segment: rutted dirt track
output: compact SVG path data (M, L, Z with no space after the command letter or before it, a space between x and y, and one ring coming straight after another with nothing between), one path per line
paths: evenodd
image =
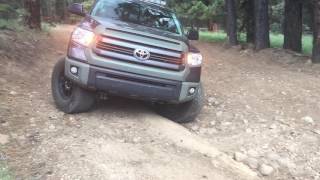
M53 65L64 53L72 26L60 26L52 31L49 38L45 37L35 45L24 43L25 48L25 57L14 56L17 61L10 62L8 57L3 57L0 62L0 133L7 142L0 144L0 152L18 179L160 179L257 179L261 178L274 179L287 179L295 177L297 179L319 179L320 166L319 135L320 100L319 95L320 87L318 66L312 66L301 61L294 61L295 57L291 58L279 52L284 57L274 58L272 50L255 54L251 52L234 49L226 49L220 46L203 43L196 43L205 57L204 73L203 80L205 85L208 103L196 122L183 126L174 123L156 114L141 102L115 98L98 103L94 110L88 113L76 115L66 115L58 111L54 106L50 90L50 78ZM273 172L268 176L260 176L262 164L272 168ZM231 160L236 153L238 162ZM283 59L287 62L276 62L277 59ZM36 49L42 47L42 52Z
M4 62L1 74L1 134L9 136L9 142L2 147L1 151L6 158L10 167L19 179L166 179L230 179L237 177L241 179L254 178L254 174L244 166L236 163L197 137L181 126L159 116L139 102L116 98L98 104L92 112L78 115L66 115L58 111L54 106L50 90L50 79L52 68L59 56L63 56L72 27L64 26L53 30L49 39L45 38L35 47L28 48L43 48L42 52L34 50L40 54L26 54L35 59L18 58L22 65L16 64L17 62Z

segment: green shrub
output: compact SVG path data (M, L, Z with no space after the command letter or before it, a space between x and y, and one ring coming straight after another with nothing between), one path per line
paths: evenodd
M84 8L87 12L91 10L91 8L94 3L94 1L92 0L88 0L82 3L84 6Z
M0 3L0 30L3 29L7 29L11 30L20 31L23 29L21 24L20 26L20 22L22 22L24 14L25 14L25 10L17 8L13 8L13 6L6 3Z
M23 26L17 21L19 20L13 20L15 19L9 20L0 19L0 30L6 29L16 31L21 31L23 30Z
M18 17L17 16L17 14L16 10L9 5L8 4L0 3L0 15L1 19L5 19L8 20L14 18Z

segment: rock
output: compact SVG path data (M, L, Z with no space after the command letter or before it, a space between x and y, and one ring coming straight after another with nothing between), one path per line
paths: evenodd
M118 142L123 143L127 142L126 141L125 139L119 139Z
M208 100L208 103L210 106L215 105L216 106L220 104L218 100L214 97L210 97Z
M277 127L277 125L275 124L271 124L269 128L270 129L276 129Z
M259 168L259 172L264 176L268 176L272 174L274 171L273 167L270 166L265 164L262 164Z
M271 152L266 155L266 156L269 160L274 161L276 161L280 159L281 158L277 153Z
M49 115L49 119L55 120L53 119L58 119L58 117L54 114L51 114Z
M234 155L234 159L239 162L242 162L247 159L247 155L244 154L240 152L235 152Z
M222 111L218 111L217 113L216 111L216 116L219 117L221 117L223 113Z
M233 124L230 122L222 122L221 125L224 126L229 126Z
M257 151L253 150L249 150L247 153L249 156L254 157L258 157L259 155Z
M257 159L253 158L248 158L245 160L245 164L249 166L249 167L253 169L257 169L259 164Z
M312 131L315 132L313 133L320 135L320 128L319 130L317 129L316 129Z
M17 92L13 91L9 91L11 92L8 94L13 95L17 95Z
M296 167L296 165L292 162L291 161L289 158L279 158L277 161L280 166L287 168L292 169Z
M282 91L281 94L285 96L288 94L284 91Z
M309 59L304 63L307 65L312 65L313 64L311 59Z
M24 141L26 139L24 135L20 135L22 136L18 136L17 139L20 141Z
M134 144L135 143L139 143L141 139L141 137L136 137L134 138L133 139Z
M216 121L211 121L210 124L211 126L215 126L216 125Z
M0 144L3 145L7 144L9 141L9 136L8 135L0 134Z
M252 129L248 128L247 130L246 128L246 133L252 133Z
M314 122L313 118L309 116L306 116L302 118L302 120L310 124L314 124Z
M72 116L70 116L69 119L71 121L75 121L75 118Z
M0 124L5 127L8 127L9 126L9 122L5 121L1 121Z
M199 130L199 126L195 125L190 128L194 131L195 131Z
M214 103L216 99L214 97L210 97L208 100L209 103Z
M35 118L31 117L33 118L30 118L30 123L35 123Z
M54 125L50 125L49 128L50 130L54 130L55 128L55 126Z
M10 136L12 139L17 139L18 137L18 135L14 133L11 133Z
M261 146L263 150L264 149L269 149L269 144L265 144Z

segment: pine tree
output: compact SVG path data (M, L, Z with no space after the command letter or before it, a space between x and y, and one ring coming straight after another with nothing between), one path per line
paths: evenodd
M255 47L258 51L259 50L271 47L270 46L269 27L269 11L268 13L269 0L255 0L255 9L254 7L255 15Z
M236 9L236 5L235 0L226 0L225 3L226 3L227 17L227 33L230 46L231 45L236 45L238 44L237 33L237 20Z
M285 0L285 11L284 32L284 46L282 46L286 49L289 49L297 52L301 52L302 50L302 22L302 11L303 5L301 0Z
M314 43L313 48L312 59L314 63L320 63L320 0L315 0L314 3L314 28Z
M245 0L244 3L245 13L244 20L246 32L246 39L247 43L254 43L255 33L255 26L254 9L254 0Z
M28 15L26 17L26 22L29 27L33 29L41 29L41 7L40 0L25 0L24 3L26 11L27 9Z

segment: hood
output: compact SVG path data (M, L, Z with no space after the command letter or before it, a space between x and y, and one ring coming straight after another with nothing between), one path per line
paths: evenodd
M125 31L126 29L129 31L135 31L145 35L149 34L151 36L153 35L160 36L166 39L168 38L171 39L184 42L184 43L189 44L188 40L186 37L186 36L169 32L168 31L164 31L157 29L144 26L132 23L123 22L121 21L112 19L95 17L94 19L100 23L102 25L107 28L119 29L120 30Z

